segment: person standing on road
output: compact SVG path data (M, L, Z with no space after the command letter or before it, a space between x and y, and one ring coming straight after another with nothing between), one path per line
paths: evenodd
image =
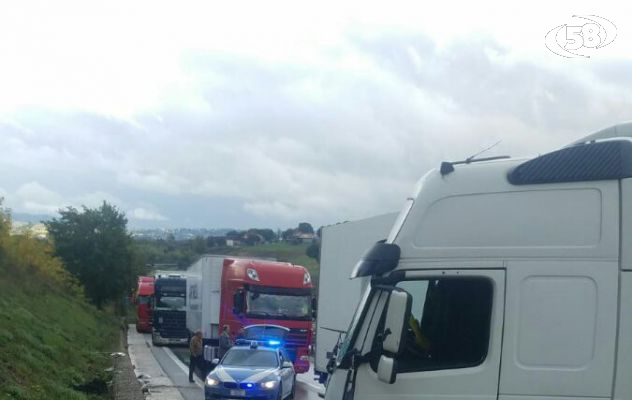
M202 336L202 332L198 330L192 338L191 338L189 347L190 351L189 376L189 382L194 382L193 376L196 365L202 372L203 367L202 367L203 343Z
M221 361L221 359L232 346L232 342L230 336L230 329L228 325L224 325L222 331L222 332L219 338L219 353L218 355Z

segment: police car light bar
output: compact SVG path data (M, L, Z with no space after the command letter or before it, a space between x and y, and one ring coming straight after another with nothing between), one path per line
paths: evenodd
M277 339L252 340L244 339L238 339L234 342L236 346L250 346L251 348L255 348L258 346L263 346L274 347L279 346L283 343Z

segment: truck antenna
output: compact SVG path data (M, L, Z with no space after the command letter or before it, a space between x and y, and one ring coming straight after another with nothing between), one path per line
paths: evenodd
M502 139L499 140L490 146L471 156L466 159L466 163L468 163L472 162L475 158L488 151L495 147L502 142Z
M488 161L502 159L506 159L510 156L496 156L484 158L477 159L477 157L493 148L499 144L503 140L499 140L499 141L477 153L467 158L466 160L462 161L449 162L447 161L441 163L440 170L441 175L444 176L454 172L454 165L469 164L473 162Z

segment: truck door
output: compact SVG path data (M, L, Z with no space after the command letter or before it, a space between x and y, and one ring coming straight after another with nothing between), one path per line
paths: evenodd
M505 272L501 270L425 270L421 271L406 271L405 278L393 285L408 292L412 297L411 314L402 341L404 348L395 358L396 368L395 382L391 384L379 380L377 372L382 352L381 343L386 333L384 328L386 308L377 306L379 318L365 319L354 346L366 361L357 365L356 370L348 374L347 382L353 382L355 399L381 399L388 398L441 400L461 400L465 399L497 400L498 393L505 292Z
M507 291L505 327L499 400L579 400L610 399L612 395L616 356L615 351L618 308L619 282L619 266L617 261L545 260L517 260L507 262L507 285L512 289Z

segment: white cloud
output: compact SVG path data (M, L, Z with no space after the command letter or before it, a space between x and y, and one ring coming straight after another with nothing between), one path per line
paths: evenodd
M248 225L252 220L287 226L298 220L309 220L318 225L396 210L419 176L445 159L463 159L502 138L502 143L490 153L529 154L553 149L591 131L632 117L630 39L622 29L618 39L591 60L566 60L550 54L543 44L544 33L577 11L577 2L532 4L517 11L513 5L499 1L469 4L397 2L375 7L365 2L322 2L309 6L292 2L251 4L228 2L110 2L60 1L52 5L21 2L8 6L0 16L0 88L0 134L5 152L0 164L8 203L25 211L52 213L61 206L85 204L96 207L103 199L127 210L133 220L175 224L187 219L210 225ZM595 13L613 17L625 14L630 5L600 7ZM230 214L225 208L204 205L219 200L243 212Z
M20 185L14 192L6 192L7 206L11 207L14 211L34 214L57 215L59 210L68 207L73 207L78 208L85 206L90 208L99 207L105 201L116 206L120 207L123 203L120 199L108 193L100 191L86 193L73 196L64 196L58 192L52 190L36 181Z

